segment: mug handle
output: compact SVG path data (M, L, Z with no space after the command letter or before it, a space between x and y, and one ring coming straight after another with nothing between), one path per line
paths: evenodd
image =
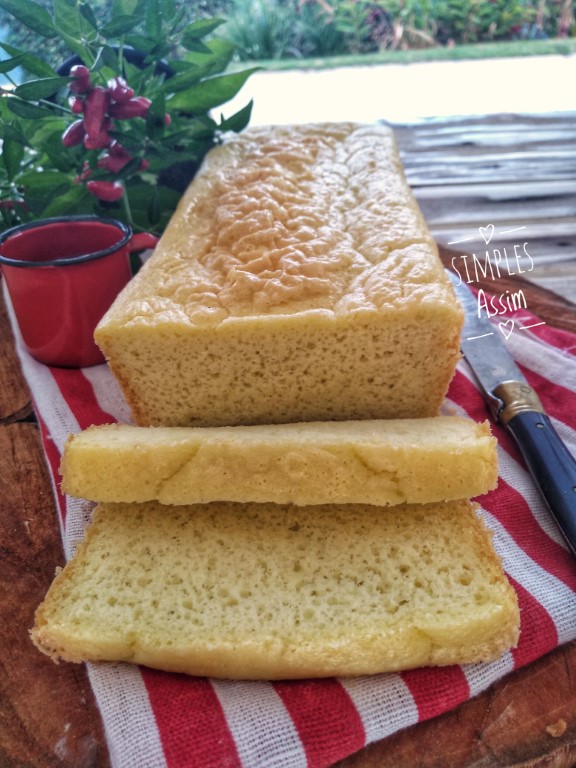
M129 252L141 250L144 250L155 247L159 240L160 239L150 233L144 232L134 234L128 244Z
M137 274L143 263L137 253L137 252L147 250L155 247L159 240L160 239L150 233L144 232L133 234L131 239L127 245L130 261L130 268L133 275Z

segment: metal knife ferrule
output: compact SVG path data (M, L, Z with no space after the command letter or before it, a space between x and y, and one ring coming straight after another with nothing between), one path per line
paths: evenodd
M525 382L514 380L501 382L493 391L493 395L500 401L500 406L495 416L501 423L506 424L515 416L519 414L528 412L545 413L543 406L535 391Z

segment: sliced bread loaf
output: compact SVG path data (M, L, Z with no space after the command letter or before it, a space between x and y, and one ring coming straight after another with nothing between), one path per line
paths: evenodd
M519 619L516 597L491 546L491 537L469 502L408 506L402 510L359 505L306 507L220 503L186 506L162 506L157 503L101 505L77 553L56 578L36 616L33 640L44 653L70 661L99 660L125 661L183 673L242 679L275 679L367 674L425 666L493 660L517 642Z
M64 451L62 465L62 489L68 494L96 501L138 502L156 499L165 504L181 504L221 500L311 504L336 503L366 503L380 505L429 502L474 497L493 489L497 483L496 441L487 422L481 425L469 419L448 416L427 419L305 423L263 426L206 428L137 427L119 424L94 427L69 438Z

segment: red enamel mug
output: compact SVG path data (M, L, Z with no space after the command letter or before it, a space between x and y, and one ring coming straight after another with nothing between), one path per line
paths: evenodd
M105 361L93 338L95 327L120 291L132 277L130 258L132 252L155 247L158 238L148 233L134 234L130 227L120 221L92 216L72 216L34 221L9 229L0 235L0 264L24 344L33 357L44 364L68 368L91 366Z

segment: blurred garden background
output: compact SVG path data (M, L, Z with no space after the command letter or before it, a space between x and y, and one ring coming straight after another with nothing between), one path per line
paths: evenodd
M574 53L576 49L576 26L573 0L189 0L175 3L182 14L192 20L200 18L223 18L225 22L217 32L236 47L231 64L259 61L267 68L317 68L370 63L374 64ZM49 60L60 61L65 53L52 39L34 35L1 10L0 25L4 41L14 46L33 51ZM104 17L109 13L114 0L96 0L91 3L93 9ZM55 3L51 0L40 1L51 12Z

